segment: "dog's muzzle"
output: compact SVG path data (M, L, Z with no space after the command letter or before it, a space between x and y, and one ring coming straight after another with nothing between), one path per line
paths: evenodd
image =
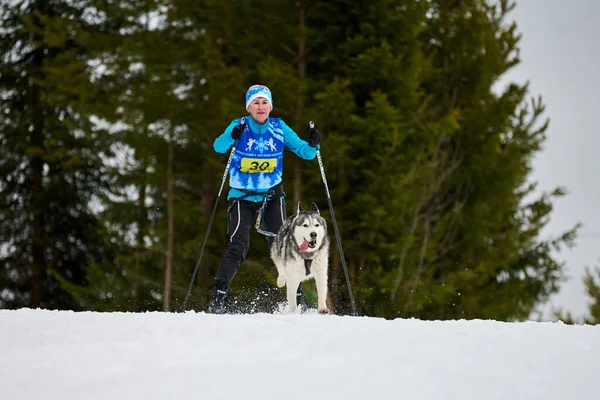
M306 239L303 240L302 244L299 245L299 250L300 252L304 252L309 249L315 249L317 244L316 233L312 232L310 236L311 236L311 240L310 241Z
M311 240L309 242L308 247L313 249L316 247L317 243L317 233L315 232L311 232L310 235Z

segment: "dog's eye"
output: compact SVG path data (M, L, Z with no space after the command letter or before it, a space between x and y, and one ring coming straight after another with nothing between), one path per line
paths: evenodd
M319 227L320 226L317 222L317 224L315 224L315 227Z
M306 228L310 225L307 224L303 224L302 226Z

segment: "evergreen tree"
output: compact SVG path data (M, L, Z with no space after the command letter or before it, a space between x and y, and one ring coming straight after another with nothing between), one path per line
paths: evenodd
M555 311L554 316L558 319L568 324L576 324L581 323L594 325L596 324L600 324L600 268L597 267L592 270L590 268L586 268L583 280L586 291L591 300L589 304L589 316L580 319L574 318L571 312L564 314L560 311Z
M173 34L185 38L179 51L188 66L211 73L203 76L205 84L199 88L204 96L210 96L210 101L196 104L196 118L202 118L203 125L192 130L195 142L202 143L206 159L197 161L194 169L190 169L184 179L190 183L204 177L202 203L209 206L193 228L196 234L191 244L199 246L220 181L227 157L213 153L212 143L232 119L244 115L244 93L251 84L262 83L268 85L274 93L275 108L271 116L283 117L290 126L296 128L296 117L302 113L302 99L299 66L295 59L295 51L302 46L295 43L296 28L300 23L302 4L295 7L275 1L208 2L202 5L195 2L178 1L169 16L178 32ZM241 299L254 299L266 290L272 290L275 284L274 269L270 260L265 237L253 231L249 256L232 285L232 296ZM225 234L226 187L222 197L222 202L201 264L196 293L203 293L202 300L207 299L219 261L226 247ZM296 156L285 158L285 187L289 197L301 197L295 193L300 187L302 170L296 167ZM203 55L198 49L212 53ZM193 258L189 263L191 268L194 262ZM215 49L212 43L219 44Z
M213 5L182 1L173 2L148 0L120 4L127 24L121 28L123 38L112 66L119 82L118 145L125 157L115 164L114 183L104 200L106 207L105 216L121 247L119 273L128 283L121 286L119 309L141 310L162 308L167 311L179 306L185 295L198 250L220 182L218 170L223 168L222 159L212 151L212 141L231 119L222 117L229 112L230 92L240 93L243 89L229 90L238 81L234 71L220 60L219 39L212 28L216 24L210 17ZM209 292L209 280L205 279L218 260L214 255L217 240L224 237L224 224L219 224L213 231L198 274L201 283L192 299L192 307L203 307Z
M596 268L592 271L588 268L586 268L586 274L585 272L584 282L588 295L591 297L592 303L589 305L590 317L584 319L585 323L590 324L600 324L600 268ZM596 276L593 275L594 272Z
M551 255L551 250L571 244L575 229L549 241L540 241L539 235L552 208L550 199L563 194L561 188L530 203L525 203L525 198L533 188L527 181L531 168L531 155L540 150L548 122L538 122L545 109L538 98L527 105L527 87L510 86L499 97L492 92L492 86L501 74L518 63L516 25L506 26L502 23L512 6L507 0L493 5L479 1L433 1L427 15L429 21L422 35L428 56L432 58L436 72L426 84L428 92L436 97L436 108L455 115L455 129L444 129L439 133L432 160L438 164L433 177L440 185L434 184L424 210L422 248L430 267L426 272L421 256L415 272L409 273L412 282L405 287L409 291L403 311L425 316L433 309L431 317L521 319L527 317L536 304L546 301L550 294L556 292L562 267ZM440 242L425 242L427 235L434 237L437 228ZM425 273L429 274L428 285L417 280Z
M424 318L526 318L533 308L557 290L562 267L551 255L552 249L572 242L575 229L550 241L541 241L538 236L552 208L551 199L564 193L560 189L527 205L523 199L535 187L527 182L532 154L539 151L547 124L538 122L545 109L538 99L527 105L527 87L510 86L500 97L492 92L492 86L505 71L518 63L516 26L502 23L512 6L506 0L495 5L476 1L390 2L349 3L342 0L319 5L328 12L315 17L318 22L334 16L324 36L315 28L313 42L318 44L313 77L324 89L317 92L325 135L323 149L327 169L335 174L329 181L337 183L332 191L349 258L349 266L363 311L388 316L414 316ZM336 157L327 157L327 148L335 148ZM333 259L334 276L339 263ZM320 28L326 23L313 23Z
M166 145L162 135L169 135L169 122L162 119L170 103L165 98L164 80L172 74L164 61L166 46L161 40L160 30L164 28L164 14L161 10L162 2L153 0L119 2L117 6L121 39L113 51L116 56L107 65L117 83L115 93L119 106L115 114L116 123L113 132L116 153L111 172L112 184L102 200L105 207L103 214L108 226L121 248L118 257L119 263L112 279L120 277L123 282L121 291L113 290L115 308L129 310L154 310L160 308L163 291L163 272L167 257L166 243L160 241L156 233L157 225L167 210L163 199L166 186L164 169L158 160L166 147L170 154L171 144Z
M87 273L92 266L112 263L112 246L93 208L96 196L107 184L102 156L110 153L107 132L93 122L108 112L111 100L103 80L94 81L94 63L110 45L109 27L105 26L101 12L91 7L93 1L18 1L1 3L0 10L3 28L0 33L0 90L2 94L0 132L0 259L1 307L36 307L78 309L85 306L69 293L68 287L89 284Z

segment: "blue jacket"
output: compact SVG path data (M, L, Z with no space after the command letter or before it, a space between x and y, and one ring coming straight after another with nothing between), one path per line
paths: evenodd
M246 123L247 128L242 137L237 143L232 162L229 174L230 189L228 195L228 200L234 198L238 198L246 194L242 191L238 190L234 186L240 187L240 183L239 175L243 173L238 155L246 149L247 140L243 139L251 138L257 141L269 137L273 132L269 132L269 127L278 126L277 132L281 131L283 138L283 145L303 159L310 160L315 158L317 150L305 141L299 138L297 134L285 124L283 120L275 118L268 118L266 122L262 125L255 122L251 116L246 116ZM215 151L219 153L225 153L231 148L235 141L231 136L232 129L240 123L241 118L233 120L221 135L215 139L213 146ZM256 202L263 201L263 197L259 195L254 195L243 198L244 200ZM262 189L241 187L241 188L255 192L264 192L269 189ZM280 159L279 167L280 175L283 167ZM261 172L253 175L266 175ZM279 182L281 178L279 175Z

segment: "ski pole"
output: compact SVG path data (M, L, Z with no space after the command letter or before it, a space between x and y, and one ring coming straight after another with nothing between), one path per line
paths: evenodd
M352 290L349 276L342 247L340 236L337 225L335 217L334 211L328 186L325 174L325 172L321 156L320 154L319 145L317 145L317 153L318 161L322 177L326 192L328 203L335 232L336 238L341 260L344 271L349 293L351 303L352 315L357 316L358 315ZM314 129L314 122L310 121L309 125L311 130Z
M199 255L197 259L187 293L180 311L182 312L186 309L188 300L199 268L200 263L207 240L213 221L214 217L223 188L228 175L234 152L237 141L236 139L231 149L230 153L223 176L220 188L216 199L214 205L212 212L203 241ZM244 125L245 121L245 117L241 119L240 124Z

